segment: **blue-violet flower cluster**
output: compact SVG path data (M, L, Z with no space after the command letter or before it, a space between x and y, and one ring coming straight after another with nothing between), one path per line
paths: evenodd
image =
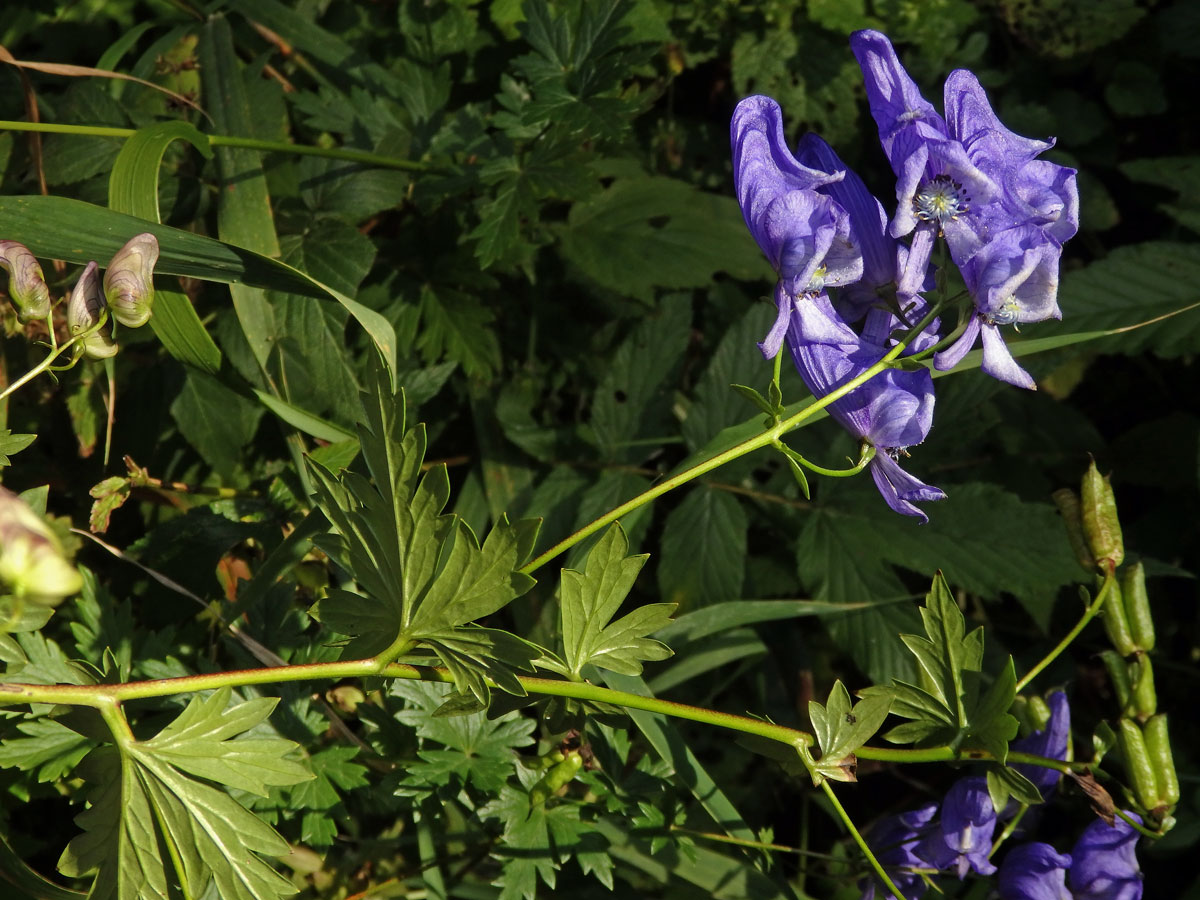
M951 368L982 338L984 372L1016 385L1034 389L1033 379L1016 363L1001 337L1000 327L1061 317L1057 302L1058 267L1063 243L1078 230L1078 200L1074 171L1036 157L1053 143L1019 137L1000 124L975 76L964 70L953 71L945 85L945 119L923 98L883 33L862 30L851 36L851 47L863 70L867 94L885 152L897 176L897 206L891 218L857 175L817 135L805 135L794 154L787 147L779 104L767 96L751 96L739 102L730 125L737 196L748 228L777 273L775 322L759 347L771 359L786 345L805 383L817 398L832 392L880 362L903 339L901 355L932 354L935 368ZM934 397L930 370L920 365L892 366L831 404L828 412L854 436L876 448L869 470L886 503L896 512L928 520L916 503L944 498L944 493L904 471L898 463L909 447L924 441L932 424ZM958 331L946 335L923 294L932 287L931 254L942 238L969 291L973 307Z

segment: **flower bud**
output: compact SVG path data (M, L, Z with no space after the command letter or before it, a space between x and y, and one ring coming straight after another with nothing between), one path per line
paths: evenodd
M81 576L65 558L58 539L41 518L17 495L0 486L0 589L30 602L52 605L79 591L82 586Z
M1062 517L1067 533L1068 540L1078 562L1085 571L1092 573L1096 570L1096 561L1089 548L1083 529L1083 521L1079 497L1070 488L1062 488L1052 493L1052 498Z
M67 304L67 321L70 334L74 336L92 329L100 320L106 306L101 290L97 264L93 261L88 264L74 287ZM83 353L90 359L104 359L116 354L118 347L111 337L111 325L107 323L82 339Z
M1155 631L1145 580L1144 566L1140 562L1125 569L1121 580L1123 604L1132 640L1140 650L1148 652L1155 648Z
M9 274L9 295L17 309L19 321L23 324L48 317L51 307L51 300L49 290L44 279L43 271L35 256L23 245L14 241L0 241L0 266Z
M104 294L113 317L123 325L133 328L140 327L150 318L153 299L153 268L158 258L159 250L157 239L151 233L144 233L131 238L111 260L104 276Z
M1114 571L1124 559L1123 539L1114 496L1108 477L1101 476L1093 460L1083 478L1081 494L1081 508L1084 534L1092 554L1104 574Z

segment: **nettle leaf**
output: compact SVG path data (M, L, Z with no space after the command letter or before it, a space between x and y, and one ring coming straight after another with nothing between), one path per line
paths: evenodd
M434 785L473 785L481 791L492 793L499 791L513 773L517 760L516 748L527 746L533 742L531 735L537 723L512 711L491 720L483 711L449 717L436 715L447 699L446 691L439 686L420 682L396 680L391 687L390 692L404 700L406 708L395 715L399 721L414 728L423 743L418 755L423 762L411 765L400 790L409 792ZM428 742L440 745L432 748Z
M646 560L648 555L626 556L628 543L620 524L615 522L589 553L583 572L566 569L562 570L561 611L564 660L568 675L579 678L584 665L590 664L626 675L640 675L643 661L667 659L672 653L662 642L645 637L670 623L676 603L651 604L639 608L614 622L609 622L620 607Z
M461 518L442 514L450 495L445 465L436 466L420 477L426 442L423 425L406 430L403 392L394 393L383 365L378 361L369 373L363 399L365 421L359 425L359 442L371 479L350 470L335 475L310 460L320 507L338 533L316 538L315 542L354 576L363 594L335 588L313 608L313 615L330 629L353 638L343 650L343 658L365 658L386 651L420 646L433 650L454 676L460 693L473 695L481 705L489 701L489 678L511 693L525 694L512 668L532 669L531 662L543 651L508 633L471 624L497 611L532 587L535 579L517 571L533 550L538 526L536 519L510 523L502 517L481 545Z
M855 783L857 760L854 753L876 733L887 717L892 698L888 694L880 692L865 698L851 706L850 694L839 679L834 685L824 706L815 700L809 702L809 713L822 756L815 762L812 772L814 783L819 785L822 778Z
M223 687L205 699L195 698L177 718L152 739L93 751L78 771L97 787L90 798L90 807L75 820L85 831L69 843L59 862L60 872L78 878L97 871L91 897L131 900L172 896L178 883L186 896L200 897L211 888L223 900L259 900L296 894L296 888L260 857L287 855L289 846L273 829L219 788L190 777L189 772L210 781L265 796L269 785L291 785L313 777L305 765L283 758L297 746L283 739L238 738L265 719L276 700L264 698L229 705L231 690Z
M1018 722L1008 712L1015 697L1016 676L1012 659L985 692L982 670L983 646L982 627L966 633L964 619L941 573L937 573L921 613L927 636L904 634L900 638L918 660L921 686L896 680L889 686L874 686L859 692L863 698L890 697L892 714L913 720L890 730L884 737L893 743L915 743L921 745L947 744L957 749L983 749L1003 764L1007 756L1008 742L1017 734Z

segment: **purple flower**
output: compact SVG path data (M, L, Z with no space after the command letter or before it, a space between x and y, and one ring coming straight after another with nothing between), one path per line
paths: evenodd
M885 304L905 306L919 292L934 287L929 276L929 260L933 240L916 240L911 250L888 234L887 217L882 205L869 191L859 176L847 167L828 144L817 135L810 133L801 138L796 157L803 165L826 171L843 171L844 178L818 187L819 192L830 197L849 214L852 237L862 253L863 272L860 280L844 286L837 300L848 322L858 321L871 307Z
M734 177L739 203L749 230L779 277L776 293L778 312L776 322L760 347L767 358L775 357L782 345L794 301L801 296L859 280L863 269L862 255L851 236L850 217L831 197L818 193L817 188L843 178L844 172L825 172L802 165L787 148L779 105L773 99L754 95L739 102L731 122Z
M1051 714L1045 728L1011 744L1009 749L1065 761L1070 728L1070 711L1066 695L1061 691L1056 691L1047 699ZM1044 798L1053 790L1062 775L1056 770L1039 766L1018 764L1013 767L1036 785Z
M943 803L940 827L922 840L916 848L917 855L937 869L953 869L961 880L971 870L983 875L991 875L997 868L988 861L996 817L984 776L969 776L958 781L950 789Z
M1072 900L1072 895L1067 889L1064 882L1067 870L1072 864L1072 856L1065 854L1059 854L1048 844L1037 842L1015 846L1007 855L998 870L997 887L1001 900Z
M920 875L902 869L925 868L929 865L916 854L914 848L921 835L936 814L938 806L935 802L912 811L884 818L873 827L868 838L868 842L878 861L889 870L889 876L908 900L916 900L925 893L926 883ZM882 891L883 885L873 877L863 884L862 900L872 900L876 895L877 884Z
M0 268L9 274L8 294L18 312L18 320L23 324L48 317L51 309L51 299L42 269L36 258L24 245L14 241L0 240Z
M877 31L860 31L851 36L850 43L863 71L869 101L887 157L897 175L897 208L889 229L892 236L926 232L942 234L974 300L977 312L958 341L934 361L938 370L953 367L983 335L983 371L1017 386L1035 388L1032 378L1011 358L997 327L1061 316L1056 302L1060 246L1078 231L1078 197L1074 170L1035 158L1054 143L1026 138L1011 132L999 121L975 75L963 69L951 73L944 88L946 119L939 117L901 65L889 40Z
M829 413L854 436L873 445L877 453L868 465L874 482L890 508L902 514L918 517L924 522L929 518L914 502L945 499L944 492L913 477L901 468L896 459L909 447L924 441L932 424L934 401L932 380L928 370L907 371L888 369L829 405ZM884 311L873 311L862 336L857 335L838 315L827 296L821 293L795 303L787 336L788 346L803 380L816 397L822 397L866 371L887 353L884 345L871 341L871 326L888 314Z
M999 333L999 326L1062 317L1057 302L1058 264L1062 248L1035 225L1024 225L1006 230L984 245L962 267L963 276L975 302L976 312L957 341L934 357L935 367L940 370L950 369L959 362L983 334L983 370L994 377L1020 387L1036 389L1035 381L1015 361Z
M1077 841L1071 854L1073 860L1069 875L1070 886L1075 900L1140 900L1143 892L1142 876L1135 853L1135 847L1140 834L1123 819L1117 818L1112 826L1098 819L1091 823ZM1141 824L1141 819L1132 813L1127 814Z

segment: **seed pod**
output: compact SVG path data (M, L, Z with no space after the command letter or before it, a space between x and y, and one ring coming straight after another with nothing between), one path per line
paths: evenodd
M1123 571L1121 581L1122 599L1132 640L1139 649L1147 652L1153 650L1155 645L1155 630L1145 580L1144 566L1139 562Z
M18 495L0 487L0 591L10 593L29 602L52 605L79 591L82 586L82 579L78 572L66 559L58 539L45 523Z
M1084 534L1082 514L1079 497L1075 492L1068 488L1062 488L1053 492L1052 498L1062 517L1067 533L1068 540L1078 562L1084 570L1090 573L1096 572L1097 564L1095 558L1092 554Z
M1123 540L1114 496L1108 477L1101 476L1093 460L1083 478L1081 494L1081 509L1084 534L1092 554L1105 575L1113 570L1124 560Z
M95 327L106 309L106 305L101 291L97 265L93 260L87 266L77 282L68 301L67 310L67 324L72 336L81 334ZM111 326L107 321L102 327L82 339L83 354L91 359L104 359L117 354L118 346L111 338Z
M1050 708L1044 699L1039 695L1033 695L1028 699L1027 708L1027 716L1032 731L1041 731L1045 729L1052 715Z
M133 328L140 327L150 318L153 299L153 268L158 258L159 250L157 239L151 233L143 233L132 238L114 255L104 275L104 294L113 317L123 325Z
M1173 760L1173 755L1169 739L1167 718L1166 714L1158 714L1151 718L1143 728L1144 742L1151 762L1155 767L1159 789L1159 797L1160 803L1173 807L1180 799L1179 783Z
M1146 746L1141 728L1131 720L1122 718L1119 723L1117 734L1129 778L1133 783L1134 794L1138 802L1147 810L1151 810L1159 805L1159 789L1155 772L1155 765L1151 760Z
M531 805L537 806L545 803L547 799L555 794L573 779L583 764L582 756L574 751L566 755L564 759L553 766L542 779L537 782L530 790L530 797Z
M1111 643L1122 656L1128 656L1137 650L1132 640L1122 600L1120 587L1116 577L1107 577L1100 590L1107 593L1101 609L1104 626Z
M1133 712L1133 689L1128 665L1123 657L1113 650L1105 650L1099 654L1108 672L1121 716L1125 717Z
M49 317L51 300L42 269L34 255L23 245L14 241L0 241L0 265L9 275L8 293L17 311L19 321L24 324Z
M1130 677L1133 687L1133 706L1136 716L1140 721L1144 721L1155 714L1157 704L1153 668L1149 657L1143 654L1139 654L1137 659L1130 663Z

